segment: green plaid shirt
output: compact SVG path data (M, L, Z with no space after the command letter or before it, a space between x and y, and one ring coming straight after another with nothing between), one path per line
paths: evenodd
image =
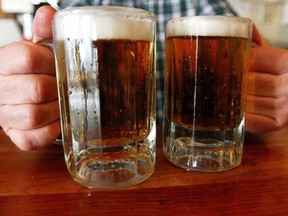
M157 71L157 83L156 81L157 89L157 124L162 123L163 116L164 100L163 96L164 94L164 64L165 54L164 50L165 42L165 28L166 24L169 19L178 17L183 16L206 15L236 15L236 14L227 2L223 0L62 0L60 7L78 6L95 5L103 5L126 6L140 8L150 11L156 16L157 20L157 46L157 65L156 63Z

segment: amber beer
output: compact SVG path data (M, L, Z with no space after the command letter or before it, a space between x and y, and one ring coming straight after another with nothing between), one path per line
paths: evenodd
M150 90L151 86L155 85L153 82L154 77L152 72L154 66L150 64L153 62L153 43L149 41L139 40L140 41L117 39L110 40L99 40L93 42L93 47L97 48L99 55L98 63L99 71L99 75L98 80L99 84L101 117L102 139L111 139L111 137L124 137L138 142L144 139L148 135L150 126L151 116L155 116L154 109L150 103L153 95Z
M242 150L247 88L247 77L248 61L251 37L250 36L250 20L232 17L194 17L172 20L167 27L166 50L165 114L165 137L164 152L170 161L186 169L205 171L220 171L229 169L240 164L242 156Z
M194 36L178 36L167 38L167 74L168 84L167 101L170 101L171 105L167 107L167 117L175 123L189 126L201 129L226 129L233 128L241 123L244 117L246 92L241 90L246 89L247 63L248 54L247 50L248 38L217 36L198 36L198 39ZM185 47L191 48L181 52ZM176 63L176 64L170 66L169 63ZM176 51L177 55L173 56Z
M60 105L63 140L66 161L68 169L74 179L85 186L95 188L116 188L134 185L148 178L154 172L155 156L155 76L155 48L154 44L155 18L151 13L142 10L122 7L84 7L71 9L59 13L54 22L54 35Z

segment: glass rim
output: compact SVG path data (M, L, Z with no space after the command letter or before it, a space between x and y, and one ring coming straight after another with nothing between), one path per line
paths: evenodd
M228 16L214 15L212 16L192 16L180 17L174 18L168 21L166 27L166 37L179 36L226 36L247 38L251 38L252 30L253 23L251 19L242 17L234 16Z
M138 8L123 6L84 6L80 7L72 7L66 8L62 10L57 11L54 17L65 16L69 15L86 14L84 15L91 14L96 15L94 16L100 17L106 14L110 14L126 16L126 17L138 19L148 19L153 21L157 20L156 19L155 15L151 12L150 11Z
M216 21L221 22L219 21L225 22L229 21L230 22L237 22L245 24L245 23L249 24L253 22L252 21L250 18L237 16L233 16L217 15L201 15L199 16L190 16L178 17L170 19L167 23L167 25L173 23L177 22L194 21Z
M69 38L71 39L88 38L95 40L102 39L122 39L141 40L154 41L155 39L156 19L153 13L149 11L137 8L118 6L86 6L82 7L71 7L57 12L53 19L52 23L53 37L57 39L62 40Z

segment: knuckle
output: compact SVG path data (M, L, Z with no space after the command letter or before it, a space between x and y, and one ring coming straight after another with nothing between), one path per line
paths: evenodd
M34 140L29 137L28 134L21 130L17 130L12 128L4 128L5 133L9 136L12 142L20 149L24 151L31 151L37 148L37 145L33 144Z
M23 62L25 70L29 73L34 73L32 72L38 71L41 65L41 59L39 59L39 56L36 51L35 53L35 48L31 45L25 45L25 48L23 50L23 58L24 62Z
M22 113L23 113L22 117L23 121L26 126L26 128L35 128L39 126L42 122L43 117L42 114L40 107L37 105L29 105L31 106L26 106Z
M272 93L272 95L278 95L279 87L278 77L272 77L275 79L271 79L269 83L266 84L269 85Z
M287 84L288 80L288 74L284 74L277 77L279 78L274 82L273 88L274 86L275 91L277 91L278 95L281 96L286 96L288 93L288 88ZM288 73L288 69L287 67L287 71Z
M22 136L14 137L16 138L12 139L13 141L21 150L26 151L32 151L36 149L37 149L36 145L32 143L36 143L35 142L34 140L30 140L29 137L28 137L23 134Z
M288 103L287 98L279 98L275 104L274 102L274 112L275 124L274 126L276 130L278 130L286 126L288 122Z
M283 98L276 98L273 100L271 100L271 104L270 105L272 108L273 109L278 112L281 111L282 111L283 108L286 103L286 100Z
M30 90L31 94L30 98L32 102L33 103L41 103L46 101L49 96L49 89L47 85L47 81L40 75L34 77L33 81L31 80L30 84L31 92Z
M281 74L287 74L288 72L288 51L286 50L281 50L283 49L279 50L279 55L277 55L277 59L278 59L276 66L276 67L280 73Z
M288 84L287 86L288 80L288 66L287 69L287 74L283 75L283 78L280 84L281 86L283 97L287 97L288 99Z
M286 124L286 122L282 121L284 120L279 118L275 120L275 125L274 126L275 130L279 130L283 128Z
M272 79L267 80L267 83L265 83L262 86L263 89L263 86L267 86L265 87L268 88L270 92L270 95L273 96L278 97L283 96L287 93L284 92L286 92L288 93L287 85L287 81L286 77L283 77L283 75L276 75L272 77L270 78Z

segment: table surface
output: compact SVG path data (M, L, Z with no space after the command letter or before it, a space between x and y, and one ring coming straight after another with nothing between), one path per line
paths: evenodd
M148 180L132 188L117 190L93 190L84 188L72 180L65 166L62 145L52 145L46 148L32 152L23 152L13 145L8 137L0 130L0 215L26 215L83 215L87 214L102 215L194 215L288 215L288 128L280 131L259 136L246 134L245 141L243 161L242 165L232 170L219 173L210 173L188 172L172 165L165 158L162 152L161 130L157 129L157 160L155 172Z

